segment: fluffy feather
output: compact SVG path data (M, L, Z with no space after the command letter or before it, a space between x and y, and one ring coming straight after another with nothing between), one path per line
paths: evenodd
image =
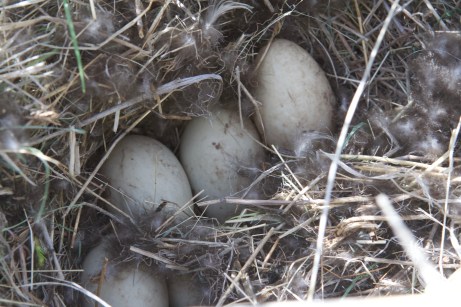
M215 44L222 38L222 34L219 29L220 25L216 23L220 17L229 12L233 10L240 9L251 11L252 7L250 5L230 0L218 1L220 0L213 0L207 10L205 16L202 21L202 30L203 36L209 40L213 44L211 45Z

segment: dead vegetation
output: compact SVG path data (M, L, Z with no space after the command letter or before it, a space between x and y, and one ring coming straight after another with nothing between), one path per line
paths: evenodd
M0 304L9 305L75 306L83 293L78 289L80 265L87 251L103 237L111 237L119 262L145 262L162 274L192 271L209 286L205 303L258 302L306 299L310 293L322 298L421 292L426 285L393 233L374 197L386 192L400 216L441 273L448 275L460 266L459 228L461 201L458 134L460 121L461 55L459 49L461 8L458 1L320 1L203 1L199 0L131 1L6 1L0 8L0 270ZM108 213L104 192L107 184L97 173L114 143L130 132L154 137L175 151L184 122L195 116L206 116L211 106L240 97L245 115L252 114L254 106L246 89L252 86L253 61L260 48L275 36L292 40L310 52L327 73L338 98L337 129L325 143L311 149L312 135L298 140L300 149L294 153L274 150L260 175L271 195L261 200L226 199L230 202L245 203L250 209L221 226L201 217L176 226L168 223L152 228L153 215L137 222ZM324 229L323 255L316 285L312 288L317 238ZM332 160L337 162L336 178L328 190L328 173ZM342 151L339 162L333 155L338 138ZM340 130L345 122L351 126L341 141ZM213 200L197 200L197 207L213 204ZM345 114L354 104L358 104L353 118Z

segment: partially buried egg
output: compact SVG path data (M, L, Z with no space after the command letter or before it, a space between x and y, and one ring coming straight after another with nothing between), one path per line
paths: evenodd
M256 99L263 104L259 107L260 119L256 118L258 128L264 135L265 140L268 145L276 145L291 150L295 150L297 138L306 132L315 131L321 131L328 132L332 127L332 112L335 101L334 95L324 72L313 58L302 48L293 42L282 39L277 39L261 51L256 61L260 65L256 73L257 85L253 93Z
M82 286L99 297L106 302L115 307L136 306L146 306L165 307L169 306L168 296L168 292L165 280L160 275L156 275L142 265L118 263L111 259L107 250L108 244L102 243L96 247L87 255L83 264L83 270L81 278L81 282ZM95 301L86 296L82 300L82 306L87 307L91 307L95 306Z
M217 199L229 196L241 197L245 189L249 187L253 180L253 175L264 158L264 148L258 144L259 137L256 129L250 120L244 119L242 129L239 113L236 111L219 108L212 111L209 118L201 117L193 119L186 127L181 139L180 154L180 159L189 178L193 191L198 192L203 190L210 199ZM210 205L206 210L206 215L217 219L221 222L239 213L240 208L234 205L223 203L216 205Z
M173 153L165 146L152 138L136 135L131 135L126 137L118 143L100 171L109 181L111 187L109 199L117 207L133 216L139 216L157 210L169 215L173 214L191 200L192 194L188 180L183 168ZM193 215L192 209L188 209L177 215L180 220L184 220L189 216Z

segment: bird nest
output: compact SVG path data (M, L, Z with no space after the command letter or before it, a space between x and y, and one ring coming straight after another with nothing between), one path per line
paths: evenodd
M461 201L458 135L460 130L461 62L459 23L461 10L457 1L317 1L273 0L236 2L225 0L105 1L6 1L0 8L0 201L0 304L5 305L75 306L87 293L79 286L82 262L89 250L105 237L112 243L111 252L119 263L144 263L160 275L191 273L207 285L203 304L250 303L353 296L370 296L422 292L426 281L389 222L389 217L376 202L377 194L387 194L400 219L412 233L426 257L447 275L460 266L459 228ZM308 51L324 69L336 95L335 128L328 136L304 135L295 141L299 149L294 153L271 147L258 180L265 183L267 194L256 200L225 198L218 201L246 205L245 211L221 224L200 215L201 209L217 200L194 198L197 215L177 226L168 219L153 227L156 212L137 221L110 213L106 197L107 183L98 172L112 143L130 133L153 137L176 152L184 124L194 117L208 115L211 108L226 101L238 101L245 117L255 112L251 91L256 56L263 46L275 38L289 39Z

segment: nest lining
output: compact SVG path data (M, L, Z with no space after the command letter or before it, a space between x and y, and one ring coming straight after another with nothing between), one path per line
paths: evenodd
M82 258L103 237L110 236L118 263L146 263L164 275L186 270L210 285L206 303L285 301L308 297L320 216L325 204L326 179L338 133L385 19L393 3L384 1L333 1L329 6L311 1L272 1L240 3L231 1L95 2L93 6L70 2L79 51L73 48L63 7L46 0L21 7L12 1L1 8L2 30L0 125L1 178L0 183L1 269L2 303L14 305L24 303L72 307L82 294L71 287L70 282L78 283ZM448 274L460 266L456 243L459 209L457 124L459 120L459 36L456 22L460 12L456 2L434 1L430 7L422 0L402 5L387 30L351 126L337 173L326 230L320 278L314 293L321 298L408 293L424 289L424 281L414 274L414 266L387 224L374 198L379 193L389 194L398 213L433 260ZM95 170L114 141L127 132L151 136L175 150L185 121L195 116L206 116L213 105L240 99L247 116L255 109L245 89L252 89L253 58L264 44L275 37L291 39L310 52L326 71L338 97L337 129L315 149L306 145L314 136L299 139L299 152L281 152L284 164L275 153L268 162L265 177L274 192L269 199L252 201L231 199L227 202L245 202L250 209L222 226L202 217L177 225L152 226L152 219L167 220L164 216L149 216L138 223L107 213L104 198L105 183ZM84 93L76 53L80 55L86 88ZM444 234L438 223L445 223L451 232Z

